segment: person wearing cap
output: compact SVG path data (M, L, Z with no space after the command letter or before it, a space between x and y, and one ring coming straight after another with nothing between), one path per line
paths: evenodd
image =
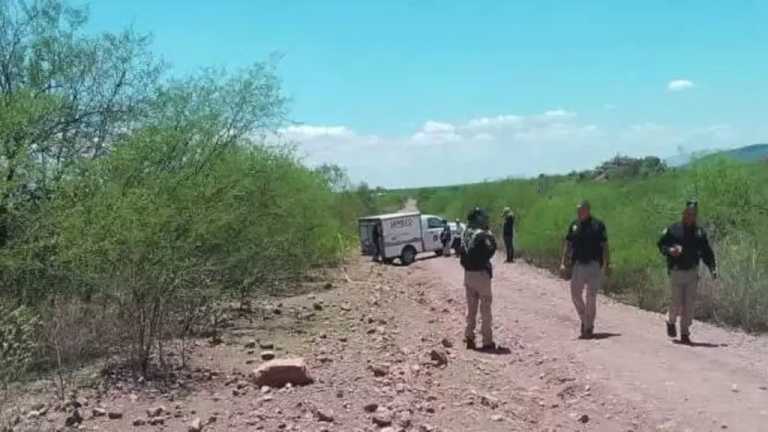
M514 231L515 215L510 207L505 207L503 213L504 222L503 227L503 237L506 253L506 262L510 263L514 262Z
M496 250L496 243L493 235L489 229L489 218L485 211L476 207L469 213L467 227L464 231L460 251L460 262L465 271L464 280L467 302L467 318L465 332L465 341L467 349L476 349L475 333L477 313L479 307L481 318L482 350L496 350L492 332L492 297L491 282L493 274L491 260Z
M683 212L681 221L671 225L663 231L657 245L661 254L666 257L668 273L670 278L671 292L671 302L668 319L666 324L668 337L673 338L677 337L676 321L680 317L680 341L685 344L690 344L690 327L692 322L699 278L699 268L701 260L705 263L714 279L718 278L715 255L709 243L705 230L697 225L698 203L693 200L689 200Z
M563 244L560 271L566 273L566 262L572 262L571 279L570 283L572 300L581 321L580 337L586 339L593 337L596 314L596 304L597 294L602 284L604 275L609 272L610 266L608 241L606 228L603 222L591 215L591 207L588 201L582 201L577 208L577 219L570 224Z

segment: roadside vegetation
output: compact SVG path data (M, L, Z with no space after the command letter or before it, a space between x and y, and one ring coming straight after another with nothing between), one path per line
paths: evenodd
M422 211L454 217L464 217L468 209L476 205L487 208L492 214L496 231L500 230L502 208L511 206L517 214L517 247L525 257L537 265L557 269L562 239L570 221L575 218L575 206L582 199L591 200L595 216L603 219L608 227L614 270L606 289L609 294L629 303L651 310L665 310L669 298L664 262L655 246L662 229L678 220L685 200L691 196L700 200L701 223L707 228L720 262L721 280L714 283L705 275L701 289L701 306L698 317L754 331L768 331L768 224L768 189L768 166L764 163L745 164L722 158L709 157L687 168L667 169L654 158L638 159L618 158L590 171L555 177L542 176L532 180L509 180L461 186L403 191L399 193L416 197Z
M282 293L314 268L339 264L354 239L356 216L377 211L374 190L352 186L341 168L330 166L311 169L303 165L288 143L280 143L276 133L288 122L288 107L272 62L258 63L238 71L210 69L188 77L169 79L168 67L149 50L149 37L130 31L92 35L83 32L88 13L58 0L0 1L0 325L0 387L4 389L30 371L58 371L61 397L66 387L63 371L95 358L110 357L130 365L143 376L165 363L166 353L183 345L166 343L215 330L218 305Z

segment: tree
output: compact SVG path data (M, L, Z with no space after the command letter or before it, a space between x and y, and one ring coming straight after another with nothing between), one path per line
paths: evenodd
M0 181L5 182L0 197L0 207L9 208L11 199L46 198L65 175L73 175L78 161L84 158L96 158L108 151L115 137L128 131L141 120L163 68L148 51L149 37L128 30L118 34L85 35L83 29L88 17L86 9L67 6L62 0L5 0L0 5Z
M346 191L351 189L351 182L345 170L340 166L333 164L326 164L319 165L315 170L325 181L333 191L338 192Z

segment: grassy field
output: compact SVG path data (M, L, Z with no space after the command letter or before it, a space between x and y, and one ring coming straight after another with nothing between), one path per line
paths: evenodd
M682 206L690 196L700 200L701 223L706 226L720 260L721 280L715 284L705 277L701 290L700 317L754 331L768 331L768 282L765 271L768 261L768 192L764 186L768 183L768 164L742 164L722 159L709 159L686 169L672 170L657 175L602 181L580 179L576 176L548 177L526 180L509 180L461 186L396 191L390 193L417 197L422 211L444 215L451 218L465 217L468 209L476 205L490 210L496 232L500 231L502 208L510 205L517 213L517 247L525 257L540 266L553 268L558 264L561 242L570 221L575 218L575 205L582 199L591 200L595 216L604 220L608 228L614 271L605 291L624 301L652 310L664 310L668 302L668 290L664 263L655 246L662 229L679 219Z

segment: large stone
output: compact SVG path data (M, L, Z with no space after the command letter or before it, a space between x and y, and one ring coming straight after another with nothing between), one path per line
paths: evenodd
M65 426L68 427L74 427L82 423L83 419L78 410L74 410L71 415L66 418L65 421Z
M164 414L165 413L167 413L167 409L163 406L157 406L147 409L147 416L150 418L158 417Z
M388 409L383 407L379 407L375 412L372 419L374 424L381 427L386 427L392 425L394 414Z
M298 385L307 385L314 382L307 368L303 358L288 358L272 360L264 363L254 370L251 375L252 379L257 386L282 387L287 384Z
M326 409L321 409L323 408L316 410L316 415L319 421L324 422L333 422L334 420L334 414L332 410Z
M200 418L195 418L189 423L188 428L188 432L201 432L203 428L202 422Z
M374 365L370 366L370 369L373 373L375 377L383 377L389 374L389 365L387 364L377 364L379 365Z
M448 356L444 351L435 349L430 352L430 357L433 362L438 367L447 365L448 361Z

